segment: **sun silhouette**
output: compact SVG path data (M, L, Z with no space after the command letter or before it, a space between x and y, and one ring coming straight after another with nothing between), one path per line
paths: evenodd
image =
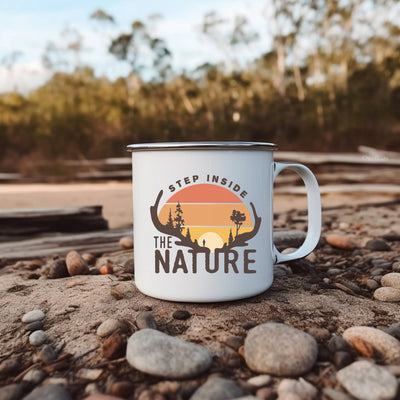
M200 246L206 247L209 248L212 253L214 252L216 248L222 248L224 243L223 239L217 233L213 232L207 232L200 236L198 241Z

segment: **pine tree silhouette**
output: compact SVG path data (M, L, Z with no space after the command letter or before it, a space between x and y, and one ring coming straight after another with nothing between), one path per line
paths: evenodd
M173 224L172 214L171 207L169 211L169 215L166 225L166 227L173 229L174 225Z
M191 241L192 240L191 237L190 231L188 227L186 233L186 238Z
M232 229L230 229L230 232L228 241L228 245L231 245L234 239L233 240Z
M181 207L179 200L176 206L175 215L176 215L174 219L175 225L175 229L179 230L181 233L184 227L184 220L182 216L183 215L183 211Z

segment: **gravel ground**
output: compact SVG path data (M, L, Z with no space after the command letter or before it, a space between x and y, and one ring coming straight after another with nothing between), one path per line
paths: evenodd
M0 399L108 399L147 399L219 399L244 398L292 400L321 399L398 399L398 378L400 374L400 200L391 203L359 206L351 205L325 210L323 214L323 231L319 247L306 259L276 266L274 283L267 292L249 299L227 303L193 304L161 301L141 294L135 287L131 249L123 250L92 260L85 255L88 264L79 275L70 276L61 258L21 261L0 269L0 333ZM305 230L306 216L302 211L281 211L275 215L275 228ZM290 247L283 241L282 248Z

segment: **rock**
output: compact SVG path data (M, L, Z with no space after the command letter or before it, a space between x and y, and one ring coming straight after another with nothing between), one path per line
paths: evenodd
M400 289L391 287L384 287L377 288L374 293L374 298L377 300L385 302L396 302L400 301Z
M95 381L102 375L104 371L102 369L98 368L94 369L88 368L82 368L78 370L75 375L79 378L91 381Z
M391 325L386 329L385 328L385 332L394 337L398 340L400 340L400 322L398 322Z
M124 400L120 397L116 397L111 395L99 394L93 394L89 396L84 398L83 400Z
M131 336L128 341L126 357L129 364L140 371L153 375L171 378L185 378L199 375L210 367L212 362L212 355L207 349L199 345L196 345L175 337L170 336L156 330L150 329L142 329Z
M35 368L30 370L23 376L23 381L32 383L32 384L36 385L43 381L43 380L46 376L46 373L43 371Z
M28 395L23 398L23 400L72 400L72 398L68 392L65 388L59 385L49 385L47 386L39 387L34 390Z
M315 327L311 327L307 329L307 333L314 337L318 342L323 342L327 340L331 337L331 333L328 329L324 328Z
M310 370L317 359L318 349L317 343L312 336L304 332L284 324L276 323L265 323L250 330L245 340L244 351L245 359L247 364L253 371L281 376L297 376Z
M350 345L341 336L334 335L329 341L328 344L328 349L333 353L337 351L350 351L351 349Z
M11 384L0 388L0 400L19 400L22 398L24 390L24 385L22 384Z
M107 264L102 265L99 270L100 274L105 275L114 273L113 272L113 266L111 264L107 263Z
M306 260L314 264L317 260L317 257L314 252L312 252L304 258L306 259Z
M258 387L268 386L272 381L272 377L269 375L259 375L248 379L247 382L249 384L253 386Z
M66 265L70 276L87 274L89 272L88 265L87 263L77 251L72 250L67 254L66 259Z
M283 276L292 275L293 273L291 267L284 264L279 264L274 266L274 277L279 277Z
M119 382L114 382L109 388L107 391L107 394L115 396L124 398L128 398L134 391L135 386L132 382L128 381L117 381Z
M396 364L400 363L400 341L399 341L387 333L375 328L364 326L355 326L345 330L342 337L349 343L361 354L366 357L373 357L388 364Z
M126 325L123 321L116 319L108 319L99 325L99 326L96 331L96 334L101 337L105 337L110 335L114 332L119 329L122 331L126 330Z
M355 399L351 396L345 393L335 389L328 387L324 387L326 388L323 388L322 392L325 397L323 397L328 399L326 400L353 400Z
M334 353L333 358L333 363L337 369L341 369L352 363L354 361L353 357L350 352L344 351L338 351Z
M233 336L229 336L224 340L224 344L237 351L244 343L244 338L240 336L236 336L232 335Z
M273 231L273 238L274 242L277 247L286 247L299 248L304 241L306 237L306 232L302 231L294 230L289 230L285 231Z
M382 277L381 282L382 285L384 286L391 287L395 288L400 289L400 273L396 272L392 272L387 274L386 274Z
M21 363L19 359L17 358L12 358L4 360L0 364L0 377L5 377L8 375L13 375L17 373L20 369L21 367Z
M136 324L139 329L157 329L157 325L153 316L150 312L146 311L139 313L136 319Z
M207 382L198 388L194 394L190 398L190 400L217 400L234 399L243 396L243 391L236 385L234 381L218 377L212 377L207 380Z
M130 236L124 236L126 237L122 237L119 241L119 244L120 248L125 250L132 249L133 249L133 238Z
M25 323L31 323L36 321L40 321L44 319L45 318L45 314L42 310L36 309L38 310L33 310L23 315L21 320Z
M34 346L40 346L45 343L48 339L46 333L42 330L38 330L33 332L29 335L29 343Z
M296 395L297 397L298 400L312 400L317 396L318 392L316 388L311 384L302 378L298 380L290 379L284 379L279 383L277 391L279 398L283 400L286 399L291 399L295 400L296 397L290 397L287 395Z
M46 276L50 279L58 279L66 277L70 276L69 275L67 267L65 260L61 259L56 259L49 265L46 271Z
M44 325L43 322L44 321L35 321L26 325L25 330L31 332L38 330L43 330Z
M190 318L191 316L190 312L189 312L186 310L178 310L174 312L172 316L173 316L174 319L181 320L186 320Z
M367 288L371 290L376 290L378 287L379 286L378 282L375 281L377 280L371 279L367 279L366 284Z
M360 400L390 400L395 398L397 391L398 384L396 378L392 375L384 368L366 360L357 361L337 372L337 378L341 385L353 396Z
M276 393L274 389L269 387L265 387L258 389L256 392L256 398L260 399L269 400L274 400L278 397L276 397Z
M96 262L96 256L91 253L84 253L83 252L82 257L87 263L87 264L91 266L95 264Z
M53 347L50 345L46 345L41 349L39 357L46 365L53 363L57 358L57 354Z
M400 261L397 261L393 263L392 266L392 270L395 272L400 272Z
M115 331L112 335L105 340L102 346L102 356L108 359L113 359L124 356L125 349L126 345L126 338L119 331Z
M327 234L326 239L327 243L334 247L341 249L349 250L353 250L357 248L358 246L354 239L348 236L349 235L337 234Z
M372 239L367 242L365 246L365 248L366 248L373 251L391 251L391 247L389 245L386 240L378 238L374 239Z

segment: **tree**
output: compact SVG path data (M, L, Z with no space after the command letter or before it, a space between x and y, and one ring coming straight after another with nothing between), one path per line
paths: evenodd
M175 224L174 228L180 231L181 233L184 227L184 222L185 222L182 216L183 215L183 211L179 202L179 200L176 206L175 215L176 215L174 219Z
M233 240L232 229L230 229L230 232L228 241L228 245L229 247L232 243L234 239Z
M172 212L170 207L169 214L169 215L166 225L169 228L173 228L174 226L172 216Z
M239 230L246 218L245 214L237 210L233 210L231 215L230 218L235 224L236 226L236 238L238 235Z

